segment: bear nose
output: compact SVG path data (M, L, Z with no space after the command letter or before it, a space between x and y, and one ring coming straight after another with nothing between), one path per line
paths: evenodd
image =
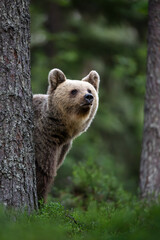
M89 93L87 95L86 93L84 97L87 102L91 104L93 101L93 95Z

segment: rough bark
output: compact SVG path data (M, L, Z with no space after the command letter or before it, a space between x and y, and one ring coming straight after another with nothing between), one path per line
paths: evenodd
M146 94L145 100L144 119L144 128L143 139L141 160L140 175L140 188L142 197L150 198L156 199L160 192L160 0L150 0L149 3L148 41L147 73Z
M0 202L8 206L13 206L16 208L27 208L29 212L38 207L37 206L36 179L35 174L34 149L32 139L33 124L32 117L32 97L30 81L30 27L29 4L29 0L1 0L0 3Z

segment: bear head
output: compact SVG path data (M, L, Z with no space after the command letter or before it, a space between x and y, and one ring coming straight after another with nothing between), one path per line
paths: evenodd
M48 93L48 111L53 114L57 114L64 121L70 124L70 128L76 125L80 132L86 130L89 126L97 110L98 106L98 92L100 79L98 73L95 71L91 71L86 77L81 80L72 80L66 79L66 77L62 71L58 69L52 69L49 73L48 77L49 85L47 95Z

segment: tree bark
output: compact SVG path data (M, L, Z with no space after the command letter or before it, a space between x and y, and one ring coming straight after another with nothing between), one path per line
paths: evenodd
M145 97L144 122L144 128L142 150L141 158L140 175L140 184L141 196L149 199L153 199L157 198L160 192L160 0L149 0L148 40L148 46L147 69L146 96Z
M7 206L11 206L22 209L27 208L29 213L30 212L37 207L36 178L35 173L34 148L32 138L33 126L32 97L30 79L30 25L29 4L29 0L1 0L0 3L0 202Z

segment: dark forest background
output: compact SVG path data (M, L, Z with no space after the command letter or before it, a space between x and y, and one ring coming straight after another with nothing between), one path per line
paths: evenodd
M72 191L76 192L76 196L85 195L84 191L90 191L86 186L90 183L83 168L89 171L94 172L92 168L99 169L102 175L110 179L115 178L110 182L116 181L123 184L125 190L133 193L137 193L139 181L139 170L142 138L143 112L146 72L146 56L147 4L146 0L137 1L115 0L86 1L74 0L52 0L40 1L34 0L31 4L31 34L32 88L34 93L46 93L48 82L47 78L49 70L56 67L62 70L69 79L81 79L93 69L99 73L101 78L100 91L100 100L99 109L95 119L89 130L84 134L74 141L72 149L58 173L52 193L52 197L57 197L63 200L68 197L68 193Z

